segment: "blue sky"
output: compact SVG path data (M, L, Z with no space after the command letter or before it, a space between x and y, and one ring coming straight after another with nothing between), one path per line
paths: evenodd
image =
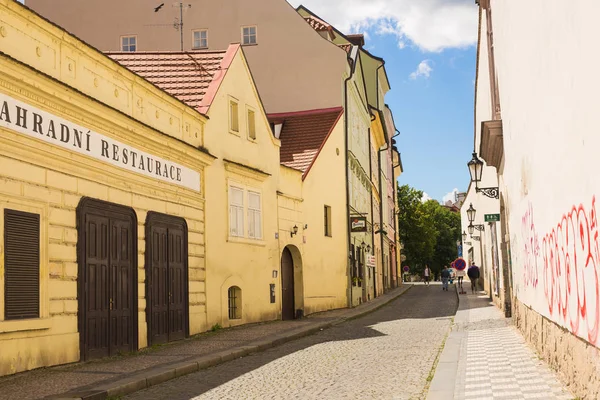
M470 160L473 144L473 107L477 28L477 7L472 0L288 0L294 7L303 4L324 19L345 33L366 33L366 48L374 54L384 58L392 89L385 99L392 109L397 127L401 133L398 142L405 171L399 180L400 184L408 184L424 192L430 197L440 201L456 189L463 191L467 189L469 178L466 163Z

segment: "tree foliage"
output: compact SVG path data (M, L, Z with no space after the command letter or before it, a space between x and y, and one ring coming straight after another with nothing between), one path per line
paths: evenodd
M457 243L460 239L460 214L451 211L434 200L422 202L423 192L406 185L398 186L399 228L399 236L404 246L401 254L406 255L406 260L402 262L402 266L408 265L412 274L421 274L427 263L434 273L439 272L444 265L449 265L457 256Z

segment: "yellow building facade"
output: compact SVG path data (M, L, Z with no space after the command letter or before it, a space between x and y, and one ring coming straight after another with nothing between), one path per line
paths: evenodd
M156 342L173 340L206 330L204 205L204 170L214 159L201 149L206 118L31 12L14 1L0 0L0 185L0 360L0 376L40 367L102 357L137 350L152 340ZM159 279L160 271L175 271L175 283Z
M233 45L221 52L102 54L12 0L0 1L0 375L131 352L152 345L178 340L210 329L278 319L294 319L304 315L347 306L350 283L346 200L345 119L342 107L277 115L266 115L241 46ZM159 76L173 77L165 87L142 67L134 67L141 56L146 65L179 65L171 70L160 70ZM184 89L189 82L201 87L202 96L189 96ZM297 132L305 132L312 139L299 145Z

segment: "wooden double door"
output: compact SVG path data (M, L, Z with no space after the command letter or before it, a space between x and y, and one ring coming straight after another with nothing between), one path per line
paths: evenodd
M188 320L189 310L188 293L188 267L187 226L185 220L167 215L150 212L146 221L146 284L147 302L146 315L148 326L148 345L164 343L185 338L189 333Z
M78 254L79 268L78 283L79 313L78 318L81 359L87 360L111 356L124 352L137 350L137 223L134 211L126 207L94 199L84 198L78 208Z

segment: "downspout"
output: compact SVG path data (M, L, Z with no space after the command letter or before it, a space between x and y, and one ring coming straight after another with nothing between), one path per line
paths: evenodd
M380 198L380 229L379 228L380 234L380 241L382 256L382 269L385 265L385 260L383 226L383 211L382 187L381 166L381 152L384 151L389 150L389 143L386 142L385 147L378 150L378 182ZM385 282L383 288L385 292ZM391 275L391 268L390 271Z
M351 258L350 254L351 244L350 212L350 198L349 165L349 131L348 122L349 118L348 111L348 83L352 78L355 71L355 64L349 56L348 58L351 64L351 71L349 76L344 80L344 114L345 136L344 140L345 142L345 165L346 187L346 206L347 240L347 267L348 276L347 303L348 307L352 308L352 271Z
M374 221L373 208L373 201L372 186L371 189L371 197L370 195L371 203L371 211L370 209L371 219L372 247L372 251L375 252L374 243L375 242L373 225ZM369 132L368 136L369 142L369 175L370 181L372 178L372 159L371 144L372 146L371 139L371 130L369 127ZM373 281L374 290L374 294L373 298L377 298L377 285L376 272L376 268L374 268Z
M380 206L380 240L382 263L382 271L385 267L385 259L383 229L383 199L381 198L382 190L381 167L381 151L389 149L389 145L390 144L386 143L386 149L378 149L378 178L379 184ZM379 102L379 70L384 67L385 63L383 60L381 64L376 70L376 100L377 110L380 111ZM385 292L385 281L383 284L383 292Z
M393 201L394 207L393 211L394 217L394 242L396 261L396 287L398 287L398 282L401 275L401 271L399 269L399 265L400 259L397 248L398 244L398 224L397 220L398 216L396 212L397 203L396 205L397 187L397 182L394 175L394 172L397 167L400 166L400 163L394 167L393 162L393 155L392 157L392 178L394 183L393 186ZM400 131L397 129L395 129L396 134L390 139L390 142L396 137L400 135Z

